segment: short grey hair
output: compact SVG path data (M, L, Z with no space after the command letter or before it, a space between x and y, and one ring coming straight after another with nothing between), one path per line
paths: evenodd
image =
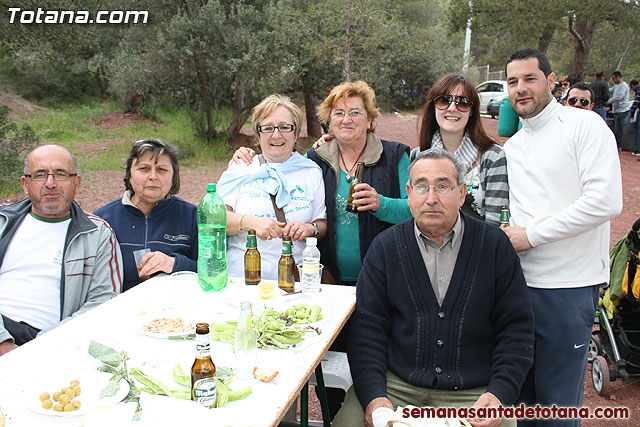
M72 173L78 173L78 168L76 156L67 148L59 145L53 144L47 144L43 145L40 145L35 148L26 155L24 159L23 170L25 175L31 173L28 169L28 162L31 154L40 148L48 146L53 146L58 147L64 150L68 153L72 160L74 169Z
M411 172L414 165L419 161L425 159L431 159L436 160L447 159L451 161L455 167L457 172L457 184L460 184L464 182L465 170L462 164L454 155L447 151L442 148L429 148L429 149L419 152L414 158L411 162L408 168L409 181L411 185Z

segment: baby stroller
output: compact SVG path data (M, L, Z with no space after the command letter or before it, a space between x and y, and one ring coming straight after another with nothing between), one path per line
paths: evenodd
M640 376L640 260L638 256L640 248L640 218L633 225L631 231L610 250L611 278L609 287L602 296L599 309L596 315L596 320L599 325L599 330L593 332L589 347L589 360L592 364L592 380L594 388L599 395L606 395L610 390L610 383L620 378L626 382L632 376ZM610 363L614 369L608 368Z

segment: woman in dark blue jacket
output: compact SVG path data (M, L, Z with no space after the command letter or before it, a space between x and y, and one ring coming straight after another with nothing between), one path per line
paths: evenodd
M147 277L162 272L169 274L176 271L196 271L197 257L197 207L175 196L180 186L178 162L175 148L161 139L146 139L135 142L128 156L124 181L126 190L123 196L96 210L95 214L108 221L114 230L118 239L123 257L124 271L123 292L141 283L140 277ZM137 270L133 252L141 249L151 250L142 259L139 273Z

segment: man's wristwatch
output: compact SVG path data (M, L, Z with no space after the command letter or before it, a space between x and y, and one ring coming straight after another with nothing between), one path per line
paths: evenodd
M314 228L314 232L313 237L317 236L319 234L319 230L318 225L314 222L311 223L311 224Z

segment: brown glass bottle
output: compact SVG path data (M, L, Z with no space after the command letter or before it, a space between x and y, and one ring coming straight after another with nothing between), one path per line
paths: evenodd
M245 279L245 285L256 285L260 283L261 279L261 259L259 251L257 249L257 243L256 230L250 229L247 236L246 251L244 257Z
M355 191L355 187L362 182L364 169L364 162L357 162L357 168L356 173L354 177L350 183L350 186L346 206L346 211L356 213L359 211L357 209L359 205L353 203L354 200L353 195Z
M196 328L196 351L195 360L191 368L192 400L199 402L209 408L215 407L217 394L215 374L216 368L211 358L210 348L209 323L197 323Z
M507 206L503 206L501 210L500 221L499 228L503 229L509 227L510 225L510 216L509 207Z
M295 284L295 262L292 253L292 244L291 237L287 235L283 236L283 246L282 253L278 265L278 284L279 288L287 292L287 293L294 292Z

